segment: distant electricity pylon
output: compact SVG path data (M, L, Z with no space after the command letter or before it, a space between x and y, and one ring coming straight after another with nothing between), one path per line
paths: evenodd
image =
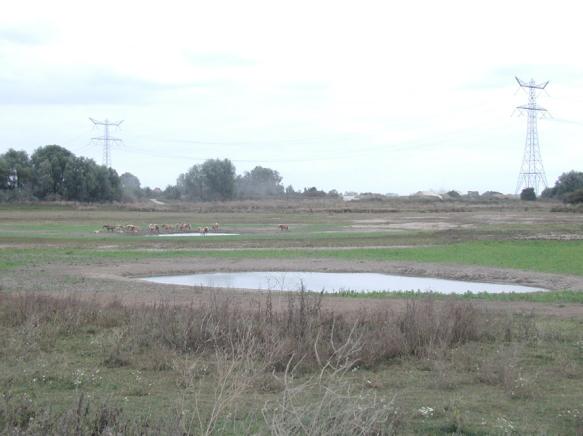
M111 154L110 147L111 143L115 143L123 141L119 138L110 136L110 126L118 127L124 120L117 122L118 123L111 122L107 119L104 121L98 121L92 118L88 118L96 125L104 126L104 136L91 138L92 140L103 141L103 165L107 167L111 167Z
M533 78L527 83L515 77L520 87L524 88L528 88L528 104L516 108L522 111L526 111L527 115L527 132L523 160L517 183L516 194L520 193L522 188L533 188L538 195L540 187L547 188L547 183L540 153L537 125L537 120L539 116L544 117L547 113L546 109L537 106L536 101L537 91L545 89L549 81L536 84Z

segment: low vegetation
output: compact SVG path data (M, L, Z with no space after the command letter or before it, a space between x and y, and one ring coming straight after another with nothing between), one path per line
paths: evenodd
M217 294L193 307L177 307L164 303L153 306L125 306L116 302L107 305L67 298L34 295L0 296L1 361L0 384L4 393L0 405L0 430L6 434L110 434L114 433L229 434L393 434L402 432L441 433L574 433L583 430L582 391L583 340L580 321L547 320L527 314L510 316L485 312L463 301L410 300L403 312L358 311L340 316L320 308L320 297L301 293L289 296L287 306L275 311L268 296L257 298L243 309Z
M334 271L340 264L361 271L377 270L384 262L440 272L503 269L508 276L527 277L530 271L572 275L564 283L580 283L581 223L576 214L551 210L557 205L547 201L447 202L403 200L346 203L328 198L321 200L238 201L209 203L98 205L59 203L0 206L0 434L431 434L575 434L583 432L583 319L574 316L583 300L577 289L525 294L470 294L450 296L412 292L322 295L304 292L274 295L168 288L126 279L123 274L171 273L185 269L228 269L237 264L288 269L296 265L319 265ZM229 232L242 234L233 237L165 238L100 231L105 224L189 223L196 227L217 222ZM277 228L282 222L290 226L286 233Z

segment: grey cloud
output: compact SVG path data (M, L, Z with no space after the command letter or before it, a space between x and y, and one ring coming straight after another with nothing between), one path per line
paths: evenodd
M124 104L144 103L153 100L162 93L188 88L215 86L211 83L199 83L169 84L141 79L117 74L109 71L87 70L61 72L53 72L40 76L25 76L8 80L0 78L0 102L4 104Z
M4 42L5 43L21 45L39 45L48 42L53 36L53 32L51 29L40 26L33 30L29 29L7 28L0 28L0 43Z
M511 65L486 72L482 77L477 80L475 79L462 85L459 89L491 89L512 86L516 83L514 77L516 76L523 80L528 81L532 78L538 82L544 82L548 80L552 83L572 84L583 80L583 72L576 68L564 65L550 65L525 64L521 65Z

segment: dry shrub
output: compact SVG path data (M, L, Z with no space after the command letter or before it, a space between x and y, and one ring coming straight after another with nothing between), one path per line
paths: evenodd
M370 367L392 358L408 355L427 358L481 337L481 313L470 304L451 300L439 303L429 300L410 300L403 314L395 314L388 311L370 310L341 315L321 309L322 294L311 294L303 291L289 295L287 307L281 311L273 311L270 294L256 300L253 306L242 307L224 294L214 294L198 306L179 306L163 303L153 306L127 307L118 302L103 306L93 302L84 302L70 297L62 298L30 294L15 296L1 302L0 324L9 327L32 326L29 330L39 329L67 335L77 332L83 327L87 330L99 327L106 332L102 341L105 362L109 367L124 366L130 363L131 356L150 350L156 350L159 358L167 350L178 353L200 353L212 355L218 352L231 354L243 347L248 347L252 337L254 357L262 362L270 370L283 371L291 359L293 366L299 363L297 371L309 371L323 366L325 361L331 369L349 364ZM161 368L169 365L161 357Z
M521 352L520 347L516 345L499 347L493 355L489 356L480 363L477 367L477 378L479 382L496 386L501 386L508 395L512 398L533 398L538 394L537 383L538 374L526 371L520 364L519 359Z
M350 369L350 348L346 348L336 356L336 361L346 362L337 367L332 361L325 362L319 375L311 377L299 384L294 377L297 365L293 368L291 358L280 378L284 388L277 400L267 402L263 409L263 417L270 433L276 435L300 434L311 435L385 435L396 434L400 426L401 416L394 397L390 398L379 396L367 386L357 388L343 377ZM327 372L325 368L334 368L333 372Z
M55 434L69 436L85 434L96 435L105 435L138 434L144 435L155 434L170 434L175 435L182 434L179 427L179 418L173 417L152 422L149 417L130 417L120 408L102 404L95 407L81 394L72 406L63 412L58 413L48 408L34 408L32 401L27 396L15 397L8 395L2 395L0 403L0 433L15 435L38 435Z
M419 357L425 357L430 353L441 349L454 347L479 338L480 334L479 328L480 312L470 303L460 303L449 299L437 308L435 301L430 300L411 300L407 302L406 310L398 325L403 336L403 343L406 353Z
M108 328L118 326L122 324L127 315L128 309L122 305L118 300L104 306L96 301L84 301L71 296L62 297L30 293L24 293L16 295L0 295L0 325L8 327L17 327L30 322L36 327L49 323L60 334L75 334L81 326L90 326Z

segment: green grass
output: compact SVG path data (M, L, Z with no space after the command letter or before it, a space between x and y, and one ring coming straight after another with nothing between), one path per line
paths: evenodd
M461 243L423 247L399 248L355 248L338 250L334 249L246 249L229 250L189 249L174 250L170 248L159 251L139 249L92 249L51 247L31 248L15 248L3 251L0 255L0 269L6 269L29 263L96 261L104 259L119 260L129 260L201 257L234 258L332 258L355 261L364 260L454 264L516 269L532 271L565 274L583 275L583 241L471 241Z
M505 301L523 301L540 303L563 304L572 303L583 304L583 292L571 291L543 291L541 292L536 292L518 293L514 292L504 293L487 293L489 292L455 294L455 298L459 299L470 300ZM443 300L453 297L451 295L433 292L401 291L386 292L386 291L376 292L378 291L365 292L344 291L327 294L328 295L361 299L364 298L371 298L422 299L429 298Z

